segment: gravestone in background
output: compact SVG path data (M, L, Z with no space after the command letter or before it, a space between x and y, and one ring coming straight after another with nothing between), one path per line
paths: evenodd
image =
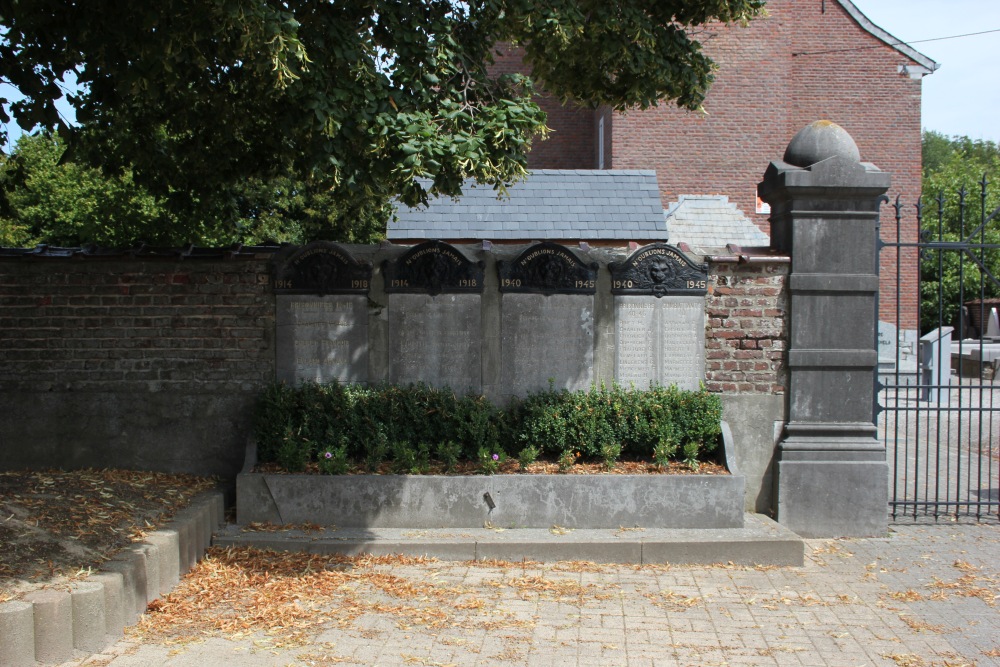
M460 393L482 391L482 330L481 297L484 275L483 263L471 260L455 247L439 241L431 241L413 247L399 258L383 262L383 271L388 301L388 343L389 381L396 384L423 383L437 387L448 387Z
M624 386L645 389L654 384L666 386L675 385L684 390L697 390L704 377L705 357L705 296L707 292L708 266L691 263L678 249L666 244L652 244L639 249L624 262L610 264L615 317L615 381Z
M328 242L314 242L275 259L276 327L276 380L295 384L307 381L326 382L368 382L368 329L367 298L372 272L371 264L357 261L344 247Z
M501 366L500 391L504 396L522 395L550 388L550 378L555 389L588 389L594 379L594 300L598 267L596 263L585 263L564 246L547 242L530 246L511 261L498 261L497 265L501 303Z

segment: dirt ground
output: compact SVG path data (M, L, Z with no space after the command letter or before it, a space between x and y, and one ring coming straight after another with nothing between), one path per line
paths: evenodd
M88 470L76 471L30 471L0 472L0 602L16 598L27 591L45 584L84 576L133 542L142 540L145 534L164 525L197 494L216 486L217 480L196 476L119 470Z

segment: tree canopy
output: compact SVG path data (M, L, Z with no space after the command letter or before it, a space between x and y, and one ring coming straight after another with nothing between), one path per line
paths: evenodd
M288 178L331 193L346 211L379 208L392 197L414 206L433 194L457 195L467 177L501 187L523 176L531 141L545 134L545 116L533 99L536 83L565 100L620 109L647 107L669 99L690 110L699 107L711 82L713 67L688 29L716 21L745 22L763 13L764 0L470 0L418 0L402 3L386 0L185 0L78 2L71 0L0 0L0 79L24 97L0 98L0 122L58 130L67 139L73 160L86 158L113 174L128 174L174 212L211 198L216 191L250 179ZM532 77L491 72L492 53L500 41L522 45ZM67 92L80 127L68 127L60 118L55 103ZM63 81L76 80L68 92Z
M57 133L21 136L11 156L0 155L0 246L29 246L42 243L63 246L79 246L93 243L109 247L126 247L140 241L155 245L180 245L190 242L219 246L236 242L256 244L272 241L300 243L320 239L369 244L383 238L388 211L386 207L371 206L362 210L348 211L331 190L283 174L266 179L252 178L217 190L208 198L189 202L197 209L177 213L162 199L135 182L130 171L111 176L100 169L63 158L67 146Z

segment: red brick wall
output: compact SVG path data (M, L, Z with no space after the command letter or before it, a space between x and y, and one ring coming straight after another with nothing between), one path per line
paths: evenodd
M597 169L597 149L596 145L597 115L593 109L572 105L562 105L554 98L544 94L538 96L537 101L547 115L547 124L552 131L545 141L535 140L529 158L529 167L535 169ZM522 50L502 45L490 71L496 74L523 71ZM610 136L606 125L605 132L609 142Z
M785 394L787 382L786 361L788 336L786 315L788 302L785 288L790 264L785 260L765 263L741 264L734 262L710 263L710 292L706 301L707 328L705 385L709 391L730 394Z

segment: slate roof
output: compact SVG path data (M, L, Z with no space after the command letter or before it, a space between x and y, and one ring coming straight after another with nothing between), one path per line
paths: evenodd
M499 198L491 187L466 183L461 199L439 198L432 200L427 208L398 207L397 221L389 223L387 234L389 241L438 239L533 240L667 240L655 170L535 170L527 178L508 189L508 196Z
M769 246L770 242L769 236L763 232L737 208L735 204L729 202L728 197L720 195L681 195L678 201L673 203L663 213L668 231L668 242L673 245L683 242L694 248L715 248L724 247L728 244L751 247Z

